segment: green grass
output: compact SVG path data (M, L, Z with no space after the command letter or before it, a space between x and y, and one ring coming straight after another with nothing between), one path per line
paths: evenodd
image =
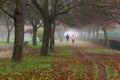
M37 45L34 45L34 47L31 41L29 41L27 46L30 48L40 48L42 43L41 42L37 42Z
M55 53L50 53L50 56L44 57L42 57L38 55L31 55L33 56L29 55L25 56L24 57L22 62L15 63L17 62L12 62L11 60L7 59L0 60L0 74L9 74L10 73L15 74L19 72L29 71L33 71L38 70L49 68L51 67L51 62L54 60L57 60L57 58L55 59L54 55L55 57L56 55L60 56L64 56L62 57L69 56L67 57L74 55L76 52L75 51L64 47L59 47L61 48L57 47L56 50L59 52Z
M97 80L98 76L98 68L97 64L94 64L94 70L95 68L94 72L95 70L94 75L94 80Z
M10 46L14 44L15 43L11 41L8 43L5 41L0 41L0 45L6 46Z
M24 58L22 62L18 62L17 64L17 62L13 62L10 60L0 60L0 74L7 74L11 73L14 74L18 72L28 71L32 71L46 68L49 68L52 60L54 60L50 57L45 57L31 56L28 56L24 57Z
M108 49L85 49L83 50L87 53L108 53L112 54L116 53L120 53L120 51Z
M71 65L70 64L70 68L73 72L73 75L75 75L75 79L78 80L79 80L83 79L85 74L87 71L87 66L80 64L82 65L78 65L75 64Z
M60 42L58 40L56 41L55 42L55 46L65 46L72 45L76 45L76 46L79 45L87 43L86 44L89 42L80 41L76 41L74 42L76 43L72 44L72 41L71 40L67 42L68 41L64 41Z
M106 65L105 67L106 69L106 74L107 80L111 79L109 78L112 77L116 78L118 75L115 71L114 69L109 66Z
M65 47L64 46L62 47L57 47L56 49L57 53L50 54L53 55L66 56L72 56L76 54L76 51Z
M76 80L80 80L83 79L83 78L87 71L87 69L86 65L82 64L82 61L80 57L76 56L76 53L78 53L74 50L70 49L66 47L66 42L61 43L57 42L56 43L56 48L54 53L52 52L50 52L50 55L46 57L42 57L38 55L31 55L27 56L29 55L23 57L23 61L21 62L12 62L12 61L8 59L0 60L0 74L4 75L5 74L16 74L22 72L33 72L39 70L47 69L51 68L53 63L51 62L59 60L60 64L61 62L63 63L65 62L66 63L68 67L63 67L63 73L66 69L66 71L71 71L73 72L72 75L75 76ZM84 49L85 52L90 53L120 53L120 51L115 50L101 49ZM118 75L114 72L116 71L110 70L112 69L108 66L106 66L106 71L107 79L109 79L113 74L113 76L117 76ZM94 80L96 80L98 76L98 67L95 63L94 65ZM38 43L38 45L37 46L33 46L31 41L30 43L29 41L28 46L28 47L33 48L40 48L41 44L42 43ZM83 42L79 42L74 46L79 45L85 43ZM80 61L80 64L75 63L78 61ZM63 64L60 66L59 67L61 68ZM73 44L68 44L71 45ZM56 56L58 57L55 57Z

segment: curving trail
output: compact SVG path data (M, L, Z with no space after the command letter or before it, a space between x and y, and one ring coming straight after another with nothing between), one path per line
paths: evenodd
M86 60L84 61L87 61L88 65L87 64L88 68L88 72L95 72L91 70L95 70L91 68L93 67L92 66L90 66L96 64L98 68L98 79L96 80L106 80L106 77L105 66L94 58L93 58L86 53L83 52L81 48L81 47L76 46L78 47L73 46L69 46L69 48L76 50L78 55L81 57L82 57ZM93 79L89 79L87 80L92 80ZM90 76L92 75L87 74ZM92 74L94 73L89 73ZM88 79L84 79L86 80Z

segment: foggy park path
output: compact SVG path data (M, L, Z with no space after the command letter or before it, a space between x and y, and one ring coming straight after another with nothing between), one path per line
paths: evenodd
M73 56L67 58L66 56L61 56L63 57L57 56L55 56L54 59L56 59L60 58L60 61L56 62L58 61L53 61L52 65L53 64L57 66L56 68L54 67L56 69L53 69L52 73L57 72L58 70L58 74L60 72L62 72L62 67L63 68L67 66L69 65L67 64L71 64L75 63L74 66L77 65L82 65L86 67L86 68L79 67L82 69L85 69L86 71L83 75L83 79L81 80L94 80L92 79L96 80L115 80L120 79L120 77L112 79L113 78L112 76L108 78L108 76L106 70L106 66L111 66L114 71L118 74L120 74L120 67L119 69L120 61L120 54L111 54L102 52L98 53L89 53L84 51L87 49L91 49L95 50L100 49L105 49L112 50L105 47L90 43L82 42L84 43L77 43L77 41L74 45L72 44L62 44L65 46L59 46L58 48L62 47L63 48L67 48L66 51L68 48L76 51L78 53L74 55L71 55ZM1 45L0 48L0 59L4 59L8 58L10 59L12 55L12 51L13 47L11 46L5 46ZM29 54L39 53L39 48L31 48L27 47L24 49L25 53L26 54L31 55ZM60 73L61 79L63 79L64 80L65 76L61 74ZM64 61L63 62L61 58L65 58L66 60ZM65 73L67 77L68 75L66 73L68 72L63 71L63 73ZM95 67L97 67L97 71L99 72L96 72L96 69ZM57 69L57 71L55 71L53 70ZM78 75L82 74L80 73L81 74L76 74ZM77 70L77 68L74 69ZM80 72L79 69L78 72ZM70 73L71 75L73 74L71 73ZM72 72L71 70L70 72ZM69 70L69 67L68 68ZM96 73L96 76L95 74Z

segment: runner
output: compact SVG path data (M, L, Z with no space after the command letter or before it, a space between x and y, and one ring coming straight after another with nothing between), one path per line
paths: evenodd
M75 38L74 33L71 38L72 40L73 45L74 44Z
M69 35L67 33L66 38L67 43L69 40Z

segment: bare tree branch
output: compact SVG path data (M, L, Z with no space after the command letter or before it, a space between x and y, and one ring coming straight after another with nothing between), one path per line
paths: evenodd
M4 1L0 3L0 7L4 5L8 0L4 0Z
M6 14L12 18L13 18L15 17L6 11L1 7L0 8L5 14Z
M38 0L32 0L33 3L41 13L42 15L44 13L42 8L37 1Z

